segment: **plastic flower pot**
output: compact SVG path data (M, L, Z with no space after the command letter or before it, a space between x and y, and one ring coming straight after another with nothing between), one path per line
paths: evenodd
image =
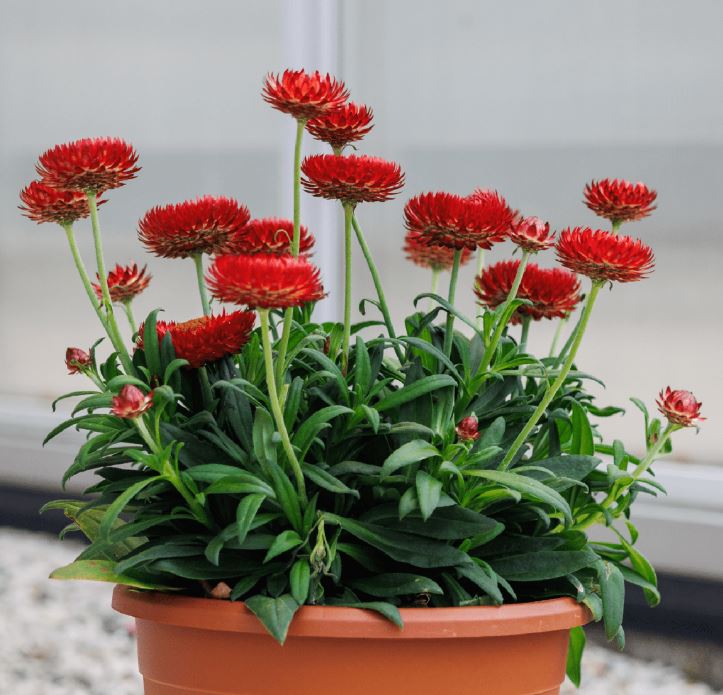
M406 692L416 695L556 695L564 678L569 630L591 620L587 610L568 597L496 607L410 608L401 610L405 626L401 630L373 612L353 608L304 606L295 615L284 646L279 645L244 604L139 591L117 586L113 598L113 608L136 619L139 663L147 695L390 695Z

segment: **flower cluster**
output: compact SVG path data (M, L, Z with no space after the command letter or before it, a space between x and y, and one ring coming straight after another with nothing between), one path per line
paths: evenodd
M243 254L270 253L281 255L290 253L291 243L293 236L293 222L287 219L277 218L265 218L261 219L253 219L239 231L232 235L229 239L224 250L226 254ZM300 225L300 235L299 254L308 255L314 247L315 240L305 225Z

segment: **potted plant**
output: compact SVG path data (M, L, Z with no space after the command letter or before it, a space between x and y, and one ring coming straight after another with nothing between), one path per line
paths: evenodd
M619 233L620 224L650 215L657 194L645 186L617 180L594 181L585 188L586 205L612 224L608 231L577 227L552 235L548 223L517 213L497 192L479 189L468 195L429 193L414 196L405 204L406 252L411 261L431 269L433 290L417 296L403 325L394 323L357 214L360 204L387 201L403 187L404 176L398 164L344 150L371 130L372 112L349 101L346 86L327 74L290 71L267 77L262 96L272 107L296 119L293 220L251 219L248 208L231 198L209 196L149 210L139 222L139 240L160 257L193 259L203 315L183 322L160 319L156 309L138 325L131 304L152 278L135 264L106 270L97 208L139 172L135 149L118 138L83 139L45 151L36 166L40 178L21 193L25 216L62 226L84 288L105 333L109 350L68 348L66 367L90 380L89 388L63 396L79 398L70 418L51 432L46 441L72 426L88 435L62 482L85 470L98 476L83 502L58 500L47 507L62 510L91 542L75 562L52 573L57 579L92 579L117 583L113 606L137 619L139 658L147 693L391 693L406 688L418 693L557 693L565 671L578 683L585 622L602 619L607 637L622 646L624 584L641 586L652 606L659 601L654 570L637 549L631 507L637 496L662 490L650 469L657 457L669 451L671 433L700 421L700 405L690 392L666 389L658 400L663 422L643 411L646 454L636 458L620 441L604 442L595 422L623 411L596 405L575 359L602 286L642 280L653 268L653 253L644 243ZM300 219L301 187L312 195L336 201L343 209L345 261L343 322L315 323L312 306L326 294L310 257L315 241ZM352 322L350 257L355 242L364 255L378 295L362 305L371 315ZM538 358L527 349L528 330L541 319L559 322L550 354ZM98 274L93 279L77 248L73 223L89 216ZM519 259L483 267L482 252L506 238L520 249ZM480 316L469 319L454 308L457 291L477 293ZM474 288L457 288L458 269L477 253L479 267ZM304 132L331 145L332 153L300 158ZM531 257L555 246L560 268L542 268ZM610 528L611 542L592 541L587 531L598 524ZM450 270L447 296L435 292L440 272ZM130 325L119 326L118 306Z

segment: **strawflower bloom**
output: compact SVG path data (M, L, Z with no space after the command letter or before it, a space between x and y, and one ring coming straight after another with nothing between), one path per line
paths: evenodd
M513 222L510 228L508 235L509 240L522 249L531 253L536 253L551 248L555 244L554 234L550 234L550 225L539 218L534 217L523 217Z
M207 275L207 282L212 295L221 301L262 309L285 308L302 305L323 298L325 294L320 279L319 270L303 256L295 257L289 255L279 256L271 254L255 254L253 255L223 255L216 258Z
M430 269L434 271L443 271L452 269L455 250L445 246L429 244L422 233L410 231L405 236L404 250L407 258L418 266ZM465 248L462 252L460 263L462 265L468 262L472 257L472 252Z
M62 190L48 186L41 181L33 181L21 191L20 198L23 205L18 207L24 216L39 224L52 222L61 225L69 225L78 219L87 218L90 213L86 196L83 192ZM98 200L97 205L104 204L105 200Z
M53 147L40 156L36 169L43 183L54 188L96 193L120 187L135 177L140 168L136 166L138 159L138 155L132 146L119 138L101 137L97 138L86 138Z
M228 254L240 254L271 253L279 255L290 253L293 234L293 222L287 219L277 218L265 218L261 219L253 219L241 230L231 237L224 252ZM300 228L300 236L299 253L303 255L309 254L314 247L315 239L303 224Z
M628 236L619 236L607 231L577 227L561 232L557 244L557 256L562 265L576 273L587 276L594 281L634 282L645 278L654 268L654 255L651 249L641 241Z
M92 359L89 353L77 347L70 347L66 349L65 362L69 374L75 374L80 373L92 367Z
M431 245L440 245L458 249L468 248L472 251L476 248L489 249L493 244L503 240L514 217L514 213L499 194L475 197L471 196L465 197L443 192L419 194L407 202L404 212L406 229L418 233Z
M594 180L585 186L584 194L586 206L599 216L610 220L615 223L638 220L650 215L656 207L653 203L657 197L656 191L649 188L641 182L633 183L620 179L603 179L599 181Z
M350 102L338 109L318 118L310 120L306 126L307 131L317 140L328 143L335 150L340 150L349 144L360 140L372 130L373 111L368 107Z
M526 267L516 298L529 300L531 304L521 305L514 313L510 322L517 325L523 317L529 317L534 320L561 318L568 316L575 308L581 299L579 281L574 274L559 268L540 268L537 264L529 263ZM475 292L480 304L495 309L506 301L520 265L520 260L508 260L489 265L475 280Z
M303 176L301 183L307 192L317 197L341 201L345 204L355 205L361 202L382 202L390 199L400 191L404 184L404 175L398 164L376 157L349 155L345 156L327 155L313 155L305 158L301 166Z
M148 211L139 223L139 240L155 255L168 258L183 258L196 256L203 253L212 254L224 251L231 237L240 231L249 222L250 214L247 207L228 197L207 195L196 199L154 208Z
M217 315L206 316L179 323L174 322L157 321L156 328L159 342L163 340L166 334L170 334L176 357L187 360L192 368L197 368L230 355L237 354L248 341L256 319L254 312L238 310L230 313L223 312ZM143 348L143 328L139 332L139 348Z
M112 398L111 413L123 419L133 419L138 417L152 407L153 401L153 391L145 395L138 387L128 384L122 387L118 395Z
M116 267L107 274L107 281L111 300L118 303L127 302L132 300L147 288L152 277L147 271L147 265L140 269L137 264L135 263L125 266L116 263ZM93 288L99 300L102 300L102 290L99 284L93 283Z
M456 433L459 439L463 441L476 441L480 436L478 429L478 418L473 414L462 419L455 428Z
M669 387L661 391L657 403L659 411L664 415L670 424L678 425L684 427L696 426L701 421L705 420L700 414L702 403L697 401L693 393L686 390L673 390Z
M281 75L267 74L262 93L264 100L277 110L289 114L298 120L306 120L322 116L343 106L349 95L345 84L328 74L323 75L317 71L309 73L303 70L285 70Z

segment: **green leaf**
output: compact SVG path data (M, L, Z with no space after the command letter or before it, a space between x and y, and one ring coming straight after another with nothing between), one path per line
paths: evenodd
M586 549L578 551L542 551L491 559L490 563L495 571L509 581L525 582L530 581L542 581L564 576L593 565L600 559L592 550Z
M625 592L624 579L620 570L611 562L602 560L596 566L603 606L603 618L607 640L614 640L622 624Z
M436 508L439 502L442 489L442 483L434 477L423 471L418 471L415 480L418 502L422 516L425 521L430 517Z
M463 379L453 363L444 353L431 343L426 340L414 337L407 337L400 338L401 341L434 357L436 360L444 365L459 383L462 383Z
M154 309L148 316L144 322L143 327L143 350L147 368L152 375L161 375L161 364L160 351L156 327L157 315L161 309Z
M444 374L437 374L424 377L392 393L378 402L375 408L380 412L399 407L401 405L407 403L436 390L447 387L453 386L457 383L451 376Z
M572 441L570 447L570 454L592 455L594 452L594 447L592 430L585 411L579 403L573 401L571 418L572 430Z
M569 642L566 667L566 673L571 682L577 687L580 687L581 681L581 661L586 642L585 633L583 627L578 626L570 629Z
M410 573L386 573L363 578L348 580L349 585L353 588L373 596L384 597L398 597L423 593L443 595L443 589L433 580L427 577Z
M340 480L318 466L305 463L301 465L304 475L320 487L336 494L349 494L357 498L360 496L359 492L355 489L349 487Z
M367 348L362 337L357 335L355 345L354 382L354 389L359 398L363 399L368 392L372 384L372 374L371 365Z
M506 422L504 417L500 416L495 419L484 431L481 435L476 448L480 450L483 450L490 447L497 447L503 439L506 427Z
M342 602L334 605L342 605L346 607L363 609L375 611L394 624L401 629L403 626L401 615L397 607L390 603L382 602Z
M106 538L114 527L117 519L119 515L130 501L147 486L154 482L162 480L162 476L153 476L142 479L129 487L113 501L104 514L99 526L98 533L101 538Z
M273 435L275 431L275 427L272 416L265 410L260 407L256 409L252 433L254 452L256 459L263 464L276 460L276 445L273 440Z
M242 499L237 506L236 515L236 536L239 544L243 544L255 518L258 511L266 496L262 494L249 494Z
M246 607L254 613L268 631L282 646L285 642L290 624L299 606L296 600L289 594L285 594L276 598L260 595L256 595L245 600Z
M65 580L88 580L114 583L141 589L158 590L174 590L172 587L142 581L123 574L119 574L114 571L115 560L79 560L55 570L50 574L50 579Z
M238 469L236 473L216 480L203 491L205 495L222 494L260 494L271 498L275 498L274 490L264 481L253 475ZM192 468L190 472L192 478L196 479L193 475L194 470Z
M419 439L415 439L403 445L394 451L385 461L382 467L382 477L389 476L397 470L404 467L429 458L440 455L436 447L424 440Z
M503 602L503 597L497 583L496 577L492 576L480 566L476 564L466 565L456 568L457 574L468 579L481 589L498 605Z
M326 427L329 427L329 421L341 415L353 413L351 409L345 406L337 405L325 407L317 411L310 417L305 420L294 435L292 439L292 444L300 450L300 458L303 458L319 432Z
M292 530L287 530L280 533L269 548L263 561L265 563L289 550L299 546L304 542L297 532Z
M291 594L298 604L302 605L306 602L309 592L311 572L308 559L304 558L299 558L292 566L289 577Z

